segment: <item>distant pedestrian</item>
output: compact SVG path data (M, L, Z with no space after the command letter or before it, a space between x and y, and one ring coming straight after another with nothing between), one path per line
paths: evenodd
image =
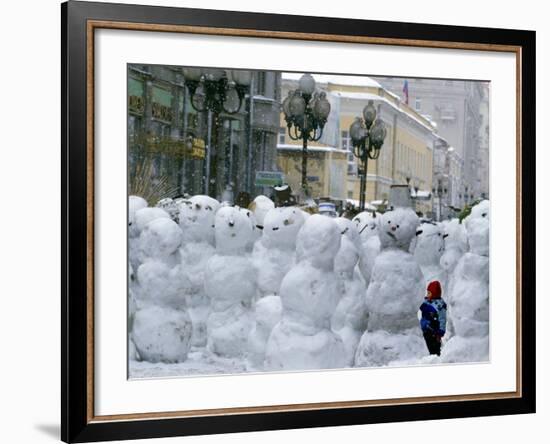
M435 355L440 355L441 347L441 338L445 335L446 325L446 314L447 306L445 302L441 297L441 286L439 281L431 281L427 288L427 294L424 301L420 307L421 315L420 324L426 344L430 354Z

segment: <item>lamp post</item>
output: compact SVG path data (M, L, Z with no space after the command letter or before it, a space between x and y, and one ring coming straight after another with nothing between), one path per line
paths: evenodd
M353 153L362 163L362 167L360 171L360 211L364 211L366 202L366 188L368 159L377 159L386 136L387 130L383 121L377 118L377 112L372 100L369 100L363 111L363 118L357 117L350 127L350 135L354 149Z
M432 188L432 194L438 197L438 216L437 218L440 222L442 218L442 207L441 203L442 199L442 196L447 194L447 188L442 185L442 181L440 177L437 182L438 183L437 187Z
M212 128L215 114L221 113L234 114L240 110L242 102L251 82L252 73L249 71L227 70L212 68L190 68L183 69L186 86L189 90L191 106L198 112L207 112L207 136L205 158L204 193L209 194L212 145Z
M299 80L298 89L289 91L288 96L282 101L282 108L287 126L289 137L293 140L302 140L302 154L301 185L304 195L308 195L307 184L307 160L308 154L307 147L308 141L317 141L322 137L323 129L327 121L331 108L325 92L319 92L315 91L316 84L314 78L309 74L304 74Z

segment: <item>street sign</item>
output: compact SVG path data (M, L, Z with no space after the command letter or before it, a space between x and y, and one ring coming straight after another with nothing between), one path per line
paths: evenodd
M281 185L284 181L284 176L282 172L272 171L257 171L255 179L255 186L261 187L266 186L276 186Z

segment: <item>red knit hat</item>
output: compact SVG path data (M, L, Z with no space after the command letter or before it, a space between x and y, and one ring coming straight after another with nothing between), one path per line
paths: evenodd
M439 299L441 296L441 286L439 281L433 281L428 284L427 291L431 292L431 299Z

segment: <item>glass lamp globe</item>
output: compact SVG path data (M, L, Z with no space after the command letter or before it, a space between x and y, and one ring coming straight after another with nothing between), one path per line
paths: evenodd
M299 80L299 89L303 94L308 95L312 95L315 89L316 83L312 75L310 74L304 74Z
M206 108L206 95L204 89L204 85L201 83L197 88L191 99L193 107L198 111L204 111Z
M234 82L230 82L226 91L225 98L223 105L224 110L229 113L235 113L239 110L240 106L240 99Z
M377 119L374 124L370 132L371 140L374 146L378 149L382 146L386 136L387 130L383 121L379 119Z
M349 132L350 132L350 136L354 142L358 143L359 142L364 139L365 135L365 129L359 117L356 117L353 123L351 124Z
M187 68L183 68L183 73L186 80L195 81L199 81L202 75L202 70L199 68L189 67Z
M363 112L363 116L368 129L370 127L376 118L377 113L372 100L369 100L368 104L364 107Z
M320 120L326 120L330 114L331 106L329 102L326 97L326 92L321 92L319 96L316 100L313 107L313 111L315 116Z
M287 118L291 117L290 108L290 102L292 98L292 91L289 91L287 97L283 100L282 105L282 109L284 113Z
M304 114L306 105L304 99L301 95L295 94L290 100L289 107L290 115L296 117L301 116Z

